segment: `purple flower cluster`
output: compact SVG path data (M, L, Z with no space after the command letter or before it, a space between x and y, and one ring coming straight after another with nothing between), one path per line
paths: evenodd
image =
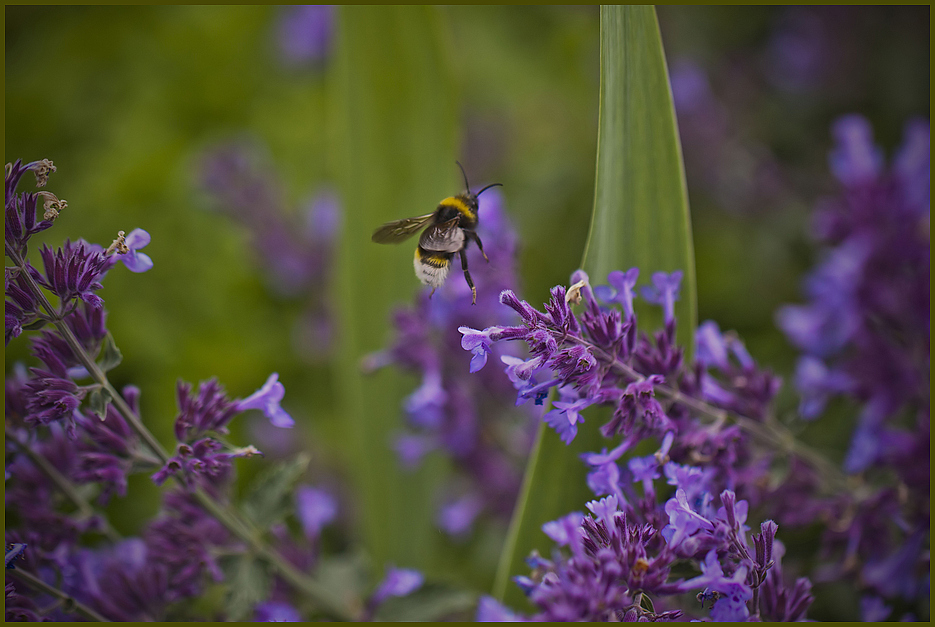
M32 354L42 365L28 369L19 363L5 382L6 540L15 550L8 553L8 567L40 581L41 587L7 574L6 620L73 620L76 615L124 621L164 620L174 603L200 595L209 583L229 580L218 556L252 558L241 531L245 523L229 519L234 458L260 453L251 446L236 448L224 442L230 421L241 412L258 409L277 427L291 427L294 421L280 405L285 391L274 372L260 389L246 398L230 400L215 379L193 386L179 382L175 454L168 455L140 421L139 388L129 384L118 394L104 375L122 359L108 331L103 301L95 293L118 258L134 273L150 269L153 261L137 250L149 243L149 234L139 229L119 237L106 249L79 241L55 250L45 246L39 251L45 267L41 273L26 257L30 236L49 227L64 201L46 210L46 221L35 222L38 197L55 198L50 192L16 194L17 183L27 170L35 170L40 187L54 167L48 160L22 166L20 161L6 168L6 253L14 266L6 268L7 340L32 330ZM283 523L275 523L271 532L282 558L305 570L313 565L317 541L323 527L334 520L338 506L329 493L306 486L298 490L293 514L305 531L300 542L294 542ZM139 537L121 538L97 505L105 505L113 495L126 496L131 473L147 473L158 486L173 476L179 484L166 492L161 513L143 527Z
M814 215L813 232L823 247L819 265L805 278L807 304L786 306L777 311L777 323L801 353L794 380L801 397L800 416L807 421L821 417L833 396L847 397L860 408L843 469L862 478L864 496L814 505L842 521L826 530L824 552L830 563L823 568L820 579L833 579L858 573L862 588L889 600L901 597L907 601L927 597L928 550L920 540L929 526L930 343L930 133L928 121L912 120L905 127L904 139L887 170L882 149L873 144L870 122L857 115L841 117L832 128L835 144L828 160L841 189L837 196L822 200Z
M409 431L398 436L394 444L402 465L415 468L429 451L440 450L452 458L459 472L454 485L446 489L447 498L438 512L438 526L453 537L466 534L483 511L506 519L511 513L520 484L522 460L531 446L533 423L527 414L514 410L512 387L504 373L488 369L475 376L467 376L483 367L489 352L481 338L474 344L475 354L468 369L459 358L462 338L456 329L460 325L482 325L507 321L511 317L499 305L497 296L501 290L515 286L516 237L503 209L503 196L494 188L481 197L479 233L490 262L485 262L477 248L467 250L477 291L477 305L472 305L471 291L463 281L449 280L430 298L427 290L420 292L414 306L394 312L396 336L391 347L365 358L364 369L371 370L391 364L420 375L422 383L404 402ZM497 357L510 358L510 353L497 350Z
M258 149L234 142L215 148L204 156L200 175L202 185L214 198L219 209L244 225L253 239L254 247L266 266L271 288L279 297L304 300L306 307L294 330L296 345L302 347L305 358L320 360L329 354L333 334L333 320L327 296L329 273L336 238L341 227L341 208L335 193L326 189L318 192L295 212L289 211L274 172L258 165ZM295 10L306 10L302 7L291 7Z
M771 402L781 384L778 378L758 366L734 334L722 334L712 321L699 329L696 361L686 365L682 348L675 343L675 307L682 273L654 273L651 284L637 290L638 269L610 273L607 284L593 287L584 271L574 273L571 287L556 286L541 312L505 289L500 300L521 315L522 325L462 329L463 347L473 353L472 363L479 363L498 341L524 340L532 356L526 360L501 356L520 402L542 398L554 387L559 398L542 418L568 444L585 421L583 413L590 405L609 405L615 410L599 431L607 438L619 441L612 449L582 455L589 469L588 486L600 500L587 504L594 517L574 513L542 527L546 534L572 555L556 554L552 560L530 557L533 576L516 579L540 612L534 620L671 620L680 613L676 605L665 611L653 597L675 597L687 591L703 589L700 599L714 599L711 617L716 620L744 620L751 615L802 618L811 600L807 579L787 589L781 576L770 575L776 523L769 521L749 540L745 523L748 509L769 496L763 487L774 453L756 443L729 415L761 425L769 420ZM652 336L638 330L633 301L637 294L663 308L664 327ZM671 568L682 560L695 564L702 574L686 581L670 579ZM624 454L649 437L660 442L655 454L624 460ZM482 604L480 617L504 619L506 610L489 599ZM676 494L666 499L654 482L664 477Z

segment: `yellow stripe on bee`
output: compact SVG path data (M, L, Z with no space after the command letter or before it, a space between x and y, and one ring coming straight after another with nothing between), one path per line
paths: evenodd
M475 219L476 215L464 201L457 197L449 197L442 200L439 204L442 205L454 208L462 214L471 219Z
M445 256L430 254L432 253L423 254L420 248L417 247L415 251L414 259L422 263L438 268L442 268L446 267L450 264L450 260Z

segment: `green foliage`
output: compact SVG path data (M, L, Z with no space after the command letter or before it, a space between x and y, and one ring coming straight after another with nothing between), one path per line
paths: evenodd
M255 606L262 601L267 600L272 586L272 579L265 563L255 558L249 554L228 557L221 560L222 568L225 574L226 590L224 601L224 607L227 620L234 621L251 620Z
M273 524L281 521L294 510L293 495L297 484L306 470L310 460L308 454L301 454L290 460L274 464L261 473L253 480L241 505L243 513L260 529L267 529Z
M426 7L345 7L341 9L334 72L333 110L336 126L332 154L348 220L339 246L336 274L340 333L339 390L355 481L359 493L363 538L377 565L391 560L402 566L424 568L430 565L434 544L432 495L442 475L431 463L414 473L404 473L390 447L394 433L401 429L401 400L414 382L386 369L368 377L361 372L360 361L366 354L384 347L391 338L389 322L392 306L410 300L418 285L412 275L411 246L381 247L370 242L371 231L383 222L429 212L458 186L455 145L455 96L443 50L437 9Z
M638 266L644 279L654 271L684 271L681 297L676 310L682 344L691 347L695 324L695 290L691 235L681 153L664 54L653 7L601 7L601 108L594 203L590 235L582 264L594 283L605 282L608 272ZM600 412L591 410L572 445L566 446L552 429L541 423L493 590L495 596L516 607L525 598L510 578L526 571L524 560L534 548L546 556L548 541L540 530L543 523L582 508L592 496L586 485L586 469L579 454L601 449ZM640 311L641 323L650 329L661 317L647 315L648 311Z
M116 345L112 334L108 332L105 338L100 359L96 362L102 371L106 372L114 368L122 362L123 357L121 352Z

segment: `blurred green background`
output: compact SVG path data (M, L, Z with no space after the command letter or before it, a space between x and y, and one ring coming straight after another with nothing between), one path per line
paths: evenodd
M392 328L382 305L369 312L364 285L352 298L357 316L369 316L370 334L353 342L357 354L315 361L295 348L294 326L304 303L271 294L245 228L216 211L199 183L199 159L205 150L224 140L248 137L264 146L293 209L325 185L358 186L363 197L394 169L392 164L372 163L349 179L346 167L369 148L367 136L350 140L342 100L357 78L354 55L380 49L378 37L342 49L340 27L330 55L313 64L284 63L278 40L283 6L9 7L5 10L6 161L51 158L58 169L47 187L70 204L53 228L33 240L58 245L66 238L108 244L118 230L147 229L154 270L138 276L119 268L109 274L102 294L124 362L110 374L118 387L131 382L141 387L143 419L164 443L172 442L176 382L218 377L232 396L246 396L276 370L287 391L284 405L300 423L297 432L320 474L351 475L359 440L349 437L339 397L343 379L337 361L349 363L389 342ZM929 116L929 7L662 7L657 9L670 72L689 61L706 73L729 130L728 152L720 178L749 190L740 199L721 193L695 156L705 151L702 115L679 117L685 153L697 266L699 322L713 317L723 329L738 329L753 355L788 379L796 356L772 322L776 306L801 300L800 279L816 258L807 238L807 216L816 198L835 189L826 167L832 120L847 112L867 114L889 155L900 138L908 116ZM453 159L463 162L474 185L502 181L507 208L519 231L521 293L535 305L545 300L549 286L566 282L581 260L593 199L599 69L598 7L448 7L428 8L417 15L434 33L439 52L424 98L437 98L453 136L434 138L452 158L425 165L433 180L419 182L411 197L390 196L373 216L344 215L344 242L366 242L378 222L428 212L436 201L462 187ZM158 508L157 489L138 476L128 498L111 503L119 527L131 533ZM387 263L365 268L375 285L392 284L397 302L408 303L419 287L402 246ZM773 185L745 186L763 161L779 172ZM783 61L789 39L816 48L813 58ZM27 358L27 343L15 340L6 350L6 369ZM401 375L388 383L400 399L418 384ZM388 63L381 78L389 88L405 80ZM809 430L808 439L840 435L844 426L829 423L830 434ZM245 444L250 438L243 423L235 426L233 439ZM796 403L787 386L780 407L788 413ZM481 588L487 576L482 570L466 576ZM249 461L237 467L245 479L257 470Z

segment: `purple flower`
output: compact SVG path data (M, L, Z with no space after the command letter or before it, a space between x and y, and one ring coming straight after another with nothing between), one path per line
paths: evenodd
M866 119L858 115L849 115L840 118L833 124L832 131L836 141L836 146L829 156L830 167L835 176L845 185L852 186L867 182L872 182L882 171L884 158L881 150L872 143L872 128Z
M282 428L290 428L294 426L294 421L291 416L280 407L280 403L284 396L285 392L284 386L278 380L278 373L272 373L262 387L251 395L235 403L235 411L245 411L251 409L258 409L262 411L274 426Z
M610 286L599 285L594 288L595 295L607 304L615 303L620 304L623 308L625 319L630 319L634 316L633 301L635 288L639 274L639 268L632 268L626 272L613 271L608 274L608 282Z
M577 433L577 423L583 423L584 419L580 412L587 407L593 404L593 400L585 398L569 401L557 401L552 405L556 408L544 415L543 420L557 432L566 444L570 444L574 439Z
M192 395L192 385L179 381L177 385L177 398L180 411L175 423L175 434L178 442L187 442L208 431L213 431L224 434L228 433L226 425L238 411L236 405L227 398L222 386L218 382L216 378L200 383L197 396Z
M368 601L368 605L375 608L392 596L398 597L407 596L422 586L424 578L420 572L410 569L403 569L390 566L387 571L385 576Z
M60 209L64 203L48 192L16 194L16 189L21 178L30 169L36 173L36 187L45 187L49 172L55 172L55 167L50 160L44 159L23 165L21 160L17 160L5 168L5 241L18 255L25 256L28 241L31 236L52 226L54 217L50 217L36 222L37 203L40 196L47 198L50 206L55 202Z
M39 283L61 299L63 306L73 299L79 298L90 305L98 308L103 305L103 299L93 293L103 287L100 282L109 267L107 257L82 240L74 243L67 239L64 246L56 251L44 244L40 251L45 271L44 276L36 272L34 276Z
M300 613L291 605L287 603L279 601L268 601L258 604L255 608L255 622L305 622Z
M30 369L35 376L25 384L27 399L27 411L26 422L31 425L47 425L53 422L62 421L66 431L72 439L77 438L74 415L80 404L85 393L71 380L57 377L53 373L36 368Z
M442 507L437 516L437 525L451 536L462 536L469 532L475 520L483 508L483 500L476 494L468 494L460 498L448 503Z
M738 567L731 576L726 576L717 556L717 552L713 550L707 553L705 560L701 565L702 575L681 583L680 587L684 592L704 587L706 591L717 592L719 596L712 607L711 618L715 621L745 621L750 614L746 604L753 596L753 592L745 582L748 569L744 566Z
M478 372L487 363L487 357L490 352L491 334L499 330L497 327L492 327L483 331L479 331L463 326L457 329L463 336L461 342L462 349L473 352L473 356L470 363L470 373Z
M330 5L299 5L283 9L278 30L280 51L287 62L295 65L321 62L330 55L334 29L335 7Z
M333 521L337 514L337 503L334 497L328 492L309 486L300 486L295 493L297 514L303 530L307 538L311 540L319 537L323 527Z
M141 273L150 270L154 265L152 259L147 255L138 251L148 245L151 240L150 234L146 231L137 227L127 235L125 239L125 244L129 251L125 253L115 255L109 259L114 263L121 262L131 271L135 273Z
M525 619L508 608L490 596L484 595L479 600L475 621L480 622L523 622Z
M681 270L676 270L670 274L663 272L657 272L652 275L653 286L644 286L642 293L643 297L649 302L661 305L663 309L665 323L669 323L674 320L675 302L679 297L679 290L680 284L683 274Z

